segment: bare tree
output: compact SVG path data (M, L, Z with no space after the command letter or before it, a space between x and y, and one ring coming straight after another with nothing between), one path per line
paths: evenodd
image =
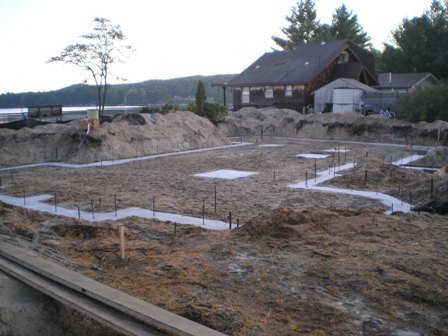
M76 65L80 67L91 74L94 80L97 91L97 105L100 115L104 113L110 64L122 62L125 52L134 51L132 45L126 43L126 38L119 25L113 25L107 18L96 17L94 20L94 32L79 36L83 39L84 43L77 43L69 45L62 51L60 55L50 58L48 62L62 62Z

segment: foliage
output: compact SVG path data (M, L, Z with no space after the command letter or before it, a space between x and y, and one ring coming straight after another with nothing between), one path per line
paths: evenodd
M400 116L404 119L412 121L423 121L432 122L436 120L443 120L448 121L448 82L428 88L422 88L420 87L410 94L408 98L405 102L402 110L406 112Z
M349 39L360 46L364 48L371 47L370 38L366 32L364 32L362 27L359 23L356 15L354 15L352 11L348 11L347 7L343 3L342 6L336 9L335 13L333 15L332 23L329 29L330 40L331 39L339 40L344 39Z
M205 101L207 102L204 102L204 108L202 116L206 117L207 118L213 122L216 122L220 120L223 116L227 115L228 112L227 108L223 105L209 102ZM189 103L185 108L186 111L190 111L192 112L196 111L196 104L194 103Z
M165 114L172 111L177 111L178 109L179 108L169 103L163 105L155 107L148 106L141 108L139 112L142 113L149 113L147 114L158 113Z
M196 108L195 112L199 115L204 116L205 114L205 110L204 106L206 101L206 93L204 83L201 81L199 81L197 86L196 95L196 101L195 99L196 104Z
M297 3L297 7L293 7L291 16L287 16L286 19L290 25L281 29L287 39L274 36L272 38L282 49L289 50L293 49L300 44L321 41L328 41L344 39L349 39L356 43L362 47L371 47L370 38L359 23L357 16L353 12L348 10L344 4L335 10L331 25L327 24L321 24L316 18L315 2L311 0L301 0Z
M384 44L385 48L378 63L378 69L382 72L430 72L440 79L444 79L448 78L448 44L448 0L443 4L437 0L433 0L430 9L424 13L419 17L415 17L411 19L404 18L402 23L397 29L392 32L392 44Z
M205 101L204 108L204 114L209 120L213 121L217 121L227 114L228 110L227 109L224 105L214 103L206 102Z
M297 3L297 7L293 7L291 10L292 12L290 16L286 16L286 20L289 22L289 26L281 29L281 30L287 38L285 39L275 36L271 37L283 50L292 50L298 45L304 43L308 43L316 41L318 37L319 28L320 24L316 19L317 14L316 13L314 0L301 0Z
M125 37L119 25L112 25L108 19L98 17L94 19L95 26L92 33L86 34L81 36L84 42L72 44L68 46L62 51L60 55L50 58L48 62L61 62L75 65L90 73L94 80L97 91L96 104L101 114L103 113L106 100L109 71L109 67L114 63L121 62L124 51L132 50L132 46L125 43Z
M229 73L228 75L196 76L164 80L153 80L137 83L109 85L107 101L108 105L129 105L142 106L150 104L159 104L172 103L180 105L186 104L193 99L194 89L197 85L198 80L202 80L208 89L209 99L216 102L223 102L223 96L222 89L211 87L211 83L220 83L228 81L236 75ZM77 84L58 90L47 92L38 92L12 93L0 94L0 108L7 108L24 107L34 105L38 105L61 104L65 106L90 106L95 105L96 99L96 90L94 86L83 84Z

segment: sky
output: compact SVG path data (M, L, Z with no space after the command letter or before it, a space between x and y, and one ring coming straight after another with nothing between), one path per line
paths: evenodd
M84 82L93 83L90 75L74 65L58 63L47 63L48 59L59 54L66 46L79 41L79 36L91 32L94 17L105 17L121 27L129 42L133 44L135 51L123 63L113 67L111 71L118 76L126 78L128 84L153 79L167 79L198 75L232 74L240 73L264 53L272 51L276 46L271 37L276 36L282 37L281 28L289 25L285 17L291 14L291 9L297 5L297 0L78 0L0 0L0 94L10 92L49 91ZM358 21L371 38L374 47L381 50L382 43L390 40L391 31L397 28L404 18L418 16L430 8L431 0L315 0L318 19L321 23L331 23L332 15L343 3L358 16Z

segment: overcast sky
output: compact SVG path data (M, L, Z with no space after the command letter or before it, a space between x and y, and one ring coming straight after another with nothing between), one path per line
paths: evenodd
M49 58L57 55L68 45L77 41L78 36L92 31L94 17L104 17L121 26L123 31L136 50L125 63L112 69L117 75L126 78L128 82L137 82L152 79L166 79L196 75L205 75L239 73L264 53L272 50L275 46L270 36L282 36L281 28L287 26L285 16L290 15L292 7L297 5L297 0L94 0L0 0L0 92L50 91L87 80L91 83L90 76L73 65L47 64ZM430 7L431 0L377 0L373 1L355 0L315 0L318 18L323 23L330 23L335 9L343 3L358 16L358 20L372 39L375 48L382 49L382 42L389 40L391 30L396 29L405 17L419 16Z

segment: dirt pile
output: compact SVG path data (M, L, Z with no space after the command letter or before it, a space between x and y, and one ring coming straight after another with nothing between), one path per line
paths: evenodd
M333 113L304 115L294 110L270 108L259 109L248 107L229 114L222 123L218 126L222 131L230 136L286 136L348 140L366 140L378 142L391 142L407 144L430 145L448 145L448 122L443 121L413 123L395 119L390 119L380 116L364 116L358 113Z
M80 125L80 121L76 120L66 124L52 124L31 128L24 128L17 131L6 129L0 129L0 164L8 166L29 163L53 161L76 162L90 162L104 160L120 159L166 152L170 152L229 144L229 140L219 132L211 122L190 112L173 112L166 114L131 114L118 116L110 123L103 123L98 129L94 129L87 135Z
M175 235L170 224L133 218L119 222L126 227L126 261L120 259L116 226L104 222L101 227L72 219L56 218L46 214L34 215L33 211L22 211L0 204L3 215L0 221L2 239L13 241L104 283L230 335L409 335L443 335L447 333L446 316L448 275L446 266L447 238L446 217L398 213L388 217L380 211L367 208L352 210L337 208L318 208L302 211L285 208L276 209L231 232L219 232L179 229ZM50 248L40 243L39 237L50 230L61 243L57 248ZM34 239L12 234L16 225L25 226L36 233ZM289 229L277 234L278 225Z
M440 169L438 173L422 170L407 169L396 165L385 163L381 160L373 158L363 158L354 168L341 172L339 176L326 183L328 185L356 190L368 190L382 192L408 203L415 205L422 202L427 202L433 199L448 200L448 175L443 173L445 169Z
M419 166L423 166L434 167L439 168L448 167L448 148L444 147L439 147L430 151L422 158L416 161L412 162L412 165Z

